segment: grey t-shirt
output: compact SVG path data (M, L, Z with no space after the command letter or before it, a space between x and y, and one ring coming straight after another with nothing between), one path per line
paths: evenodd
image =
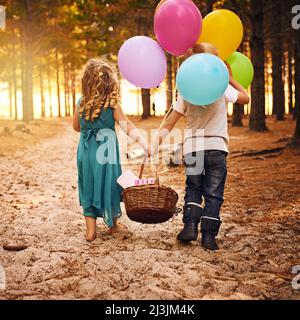
M180 95L173 108L176 111L186 116L187 120L187 130L185 130L185 135L183 147L183 153L186 154L197 151L210 150L219 150L228 152L228 145L229 141L227 119L227 103L236 103L238 96L238 91L230 85L229 85L224 95L219 100L212 104L207 106L198 106L187 103Z

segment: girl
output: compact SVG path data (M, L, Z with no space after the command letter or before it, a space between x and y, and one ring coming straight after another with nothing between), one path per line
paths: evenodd
M111 232L116 225L116 221L121 215L120 203L121 199L121 190L116 181L121 174L121 168L118 142L115 131L115 121L119 124L120 128L135 141L139 143L143 149L148 151L148 145L134 125L127 119L122 110L120 104L120 93L118 81L110 66L102 60L92 59L87 63L82 80L82 97L79 101L77 110L74 116L73 123L74 130L81 133L78 147L77 156L79 196L80 204L83 208L87 228L86 237L86 241L93 241L96 237L96 219L101 216Z
M183 230L178 234L177 239L181 241L187 242L198 239L198 225L201 219L202 247L212 250L217 250L218 246L215 238L218 234L221 223L220 216L220 211L223 200L224 189L227 172L226 159L228 153L227 112L227 102L238 103L243 105L249 103L249 98L245 89L233 79L230 71L230 84L227 89L224 96L214 103L207 107L195 106L188 103L180 96L168 117L164 120L154 141L151 146L151 154L154 155L157 151L159 146L167 135L173 128L178 120L185 114L187 121L187 132L183 146L186 172L186 188L184 212L183 220L184 226ZM213 45L206 43L196 45L186 52L185 59L195 54L202 53L209 53L218 56L217 50ZM205 200L205 205L202 209L202 196Z

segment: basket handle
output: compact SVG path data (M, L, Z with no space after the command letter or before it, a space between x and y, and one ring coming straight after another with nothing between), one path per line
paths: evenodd
M147 157L145 156L142 163L140 170L139 177L139 179L142 179L143 174L145 166L146 160L147 162Z
M149 157L145 156L142 163L140 170L139 177L139 179L142 179L145 166L146 163L148 158ZM159 185L159 176L157 171L152 164L151 162L151 167L152 171L155 176L155 184Z

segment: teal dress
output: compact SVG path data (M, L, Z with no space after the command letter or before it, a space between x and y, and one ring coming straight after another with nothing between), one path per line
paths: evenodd
M83 208L84 216L96 218L103 217L104 221L110 228L114 226L113 220L121 216L121 210L120 206L122 189L117 183L117 179L121 174L120 156L118 140L115 131L115 123L113 115L113 109L109 108L102 110L99 117L92 122L84 119L83 115L80 119L80 128L81 132L77 155L78 180L79 192L79 198L80 204Z

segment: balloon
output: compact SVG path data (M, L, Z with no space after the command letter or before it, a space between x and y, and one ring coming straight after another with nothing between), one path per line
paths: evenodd
M169 0L161 0L157 6L155 11L155 15L156 13L163 4L167 1ZM188 1L192 1L194 0L190 0Z
M194 55L186 60L179 68L176 81L178 90L183 99L194 105L208 105L213 103L223 96L229 84L229 77L228 70L224 62L216 56L208 53L203 53Z
M156 13L165 2L169 0L161 0L157 6L155 11L155 15Z
M163 50L156 41L148 37L142 36L136 36L126 41L119 50L118 59L118 63L121 74L127 80L136 86L147 89L153 88L159 86L164 79L167 68L167 62L165 54Z
M203 20L202 34L198 40L198 43L205 42L211 43L218 49L220 58L225 61L228 57L236 51L240 45L243 38L243 26L241 21L239 17L233 12L225 9L216 10L206 16Z
M234 52L226 61L231 67L232 71L232 75L234 79L246 89L249 87L252 82L254 75L254 69L252 64L249 58L243 54L239 52Z
M182 55L191 47L196 43L200 35L202 27L202 17L200 12L192 0L168 0L160 6L155 15L154 20L154 28L155 34L161 46L168 52L176 56Z

